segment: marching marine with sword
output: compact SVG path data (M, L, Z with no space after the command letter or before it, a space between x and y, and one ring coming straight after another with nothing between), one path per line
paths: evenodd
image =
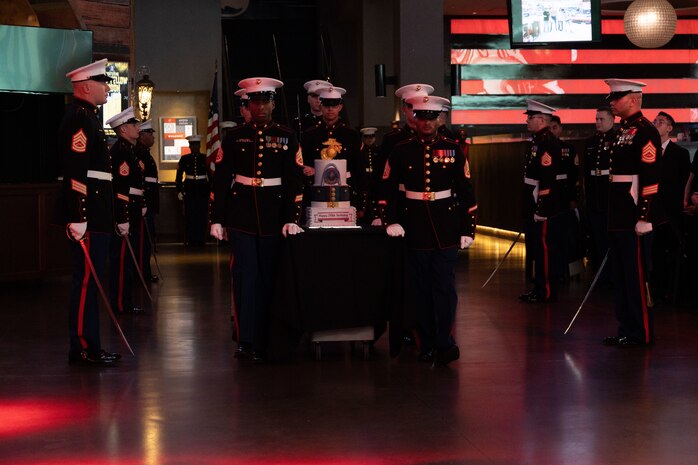
M108 253L110 236L115 226L112 206L111 161L104 133L97 115L97 106L106 103L111 79L105 74L106 58L66 73L72 82L75 101L66 107L65 115L58 131L58 147L62 161L63 171L62 197L64 220L68 237L72 240L71 247L73 269L69 316L69 328L70 340L69 363L90 366L113 366L121 358L120 354L107 352L101 348L98 301L97 296L97 281L103 274Z

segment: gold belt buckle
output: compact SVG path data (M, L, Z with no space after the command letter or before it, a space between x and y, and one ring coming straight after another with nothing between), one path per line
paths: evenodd
M256 187L260 187L264 185L264 183L263 178L252 178L252 186Z
M435 193L433 192L423 192L422 194L423 200L427 201L431 201L435 200Z
M597 168L596 171L596 176L600 176L601 174L601 170Z
M609 182L613 182L613 175L611 174L609 174Z

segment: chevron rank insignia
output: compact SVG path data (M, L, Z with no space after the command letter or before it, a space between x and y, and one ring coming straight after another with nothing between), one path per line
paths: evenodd
M87 138L83 130L79 129L72 137L71 150L77 153L82 153L86 152Z
M654 163L656 160L656 148L651 141L647 141L649 142L643 147L642 152L642 162L647 163Z

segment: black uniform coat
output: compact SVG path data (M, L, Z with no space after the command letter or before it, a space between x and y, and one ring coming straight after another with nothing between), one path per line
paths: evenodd
M112 169L111 159L103 129L97 117L97 108L87 102L77 99L74 103L67 105L64 117L58 131L58 142L63 170L63 185L61 194L63 199L63 224L87 222L87 231L112 233L114 230L112 188L112 181L88 178L88 170L111 173Z
M180 192L190 196L205 198L209 197L210 189L208 178L204 179L185 179L184 176L208 176L208 170L206 164L206 155L199 153L189 153L180 158L176 175L176 189Z
M224 138L220 155L216 161L216 172L211 200L211 221L246 233L264 236L279 235L285 223L299 223L303 193L303 179L302 175L303 157L294 133L291 129L272 122L263 126L258 126L252 123L234 128ZM237 182L230 186L235 174L253 178L282 178L282 186L248 186Z
M564 141L560 141L561 150L560 165L557 171L559 175L566 175L566 179L559 179L558 182L560 190L561 209L569 209L571 202L576 201L577 197L578 165L578 160L575 147L571 144Z
M322 144L331 138L335 139L342 145L342 149L335 158L339 160L343 159L347 161L347 176L352 178L350 184L356 186L363 178L359 168L359 161L362 144L361 136L359 132L349 126L340 118L334 125L329 126L322 120L314 127L312 127L303 133L302 147L303 149L303 158L306 166L313 166L313 161L317 159L321 159L321 150L328 146Z
M383 137L381 145L378 151L378 160L379 166L383 167L388 159L394 147L399 143L416 136L416 131L406 124L403 127L389 132Z
M458 144L437 134L432 141L414 137L395 146L386 164L383 176L389 193L386 202L386 219L388 224L399 223L397 203L399 197L398 184L404 184L406 191L423 192L436 192L451 190L452 196L439 200L419 200L405 199L405 211L404 220L405 238L409 247L419 250L429 250L459 247L461 236L474 236L477 208L473 186L470 180L469 164Z
M158 174L157 164L151 154L149 148L137 143L135 152L138 159L143 163L144 167L143 171L145 192L145 200L148 210L148 212L154 214L159 213L159 207L160 203L159 199Z
M641 220L657 224L666 221L661 203L658 199L659 183L661 175L660 137L656 129L650 121L638 112L622 122L616 138L611 148L609 181L613 176L624 175L638 176L637 199L634 199L630 182L611 182L609 188L609 216L608 227L610 231L633 231L637 222Z
M561 205L559 188L556 184L556 175L560 161L561 151L560 141L554 136L550 130L546 127L533 134L531 149L526 155L524 171L524 177L538 182L537 200L535 200L534 193L535 186L524 183L524 213L526 221L532 219L533 214L547 218L555 216L560 213Z
M300 139L302 133L307 130L318 125L322 120L322 115L317 116L311 113L307 113L302 117L295 117L293 120L293 129L296 133Z
M610 130L604 133L598 132L586 141L585 153L582 162L582 167L584 183L584 192L586 208L591 212L603 213L607 211L608 207L608 195L609 187L608 174L603 174L604 172L608 173L609 167L610 150L613 143L617 136L615 128L611 128Z
M110 152L113 162L113 182L115 198L114 203L114 211L117 224L129 222L132 224L137 223L142 216L141 209L146 206L144 196L129 193L131 188L143 190L143 169L135 153L135 146L124 139L120 137L113 145Z
M666 214L673 218L677 218L681 216L683 209L683 204L684 192L690 169L690 157L688 151L684 148L671 141L670 140L663 152L661 159L661 176L659 186L659 194Z
M358 168L361 172L364 180L363 187L360 192L361 198L358 208L362 210L370 211L372 218L378 217L377 202L378 188L380 184L384 165L378 163L378 146L373 146L363 145L359 157Z

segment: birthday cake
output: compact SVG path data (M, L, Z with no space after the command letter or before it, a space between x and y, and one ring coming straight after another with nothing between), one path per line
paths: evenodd
M314 161L314 183L310 192L310 206L306 210L307 226L311 228L334 227L356 227L356 209L350 205L351 197L351 189L347 182L347 160L337 160L329 158Z

